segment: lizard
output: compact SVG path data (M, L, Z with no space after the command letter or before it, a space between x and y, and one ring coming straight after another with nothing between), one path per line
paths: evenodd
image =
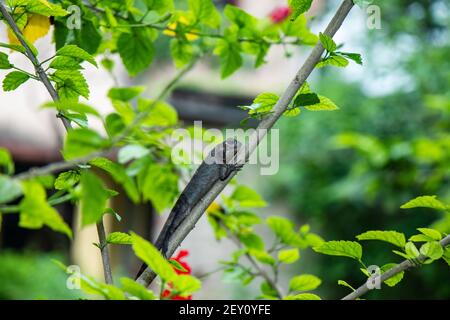
M167 219L155 243L155 247L167 258L168 248L169 242L172 236L191 211L214 185L218 180L225 181L234 171L238 171L242 168L243 164L237 163L236 156L241 146L240 142L233 138L231 138L215 146L196 171L178 198ZM148 266L144 263L137 275L137 279Z

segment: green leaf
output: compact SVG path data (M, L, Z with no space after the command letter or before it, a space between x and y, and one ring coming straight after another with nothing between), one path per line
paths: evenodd
M321 280L317 277L313 275L304 274L306 275L301 275L293 277L290 281L290 285L289 286L290 290L295 291L307 291L314 290L321 285Z
M255 258L260 262L265 264L272 265L272 266L276 264L276 262L274 258L267 252L263 250L251 249L249 250L249 254Z
M321 300L321 298L317 295L309 293L302 293L300 294L294 295L290 295L283 297L283 300Z
M74 112L83 115L88 114L93 115L97 117L101 117L101 116L97 110L90 106L86 104L75 101L58 101L54 102L49 102L43 105L43 107L53 107L60 111L70 112Z
M405 246L405 252L407 256L409 259L413 259L417 258L420 254L419 250L417 248L412 242L407 242Z
M403 271L399 273L398 273L392 277L384 281L384 283L391 287L393 287L399 283L403 278L404 277L404 273ZM391 263L389 264L384 265L379 269L381 269L381 273L385 273L386 272L397 265L395 263Z
M356 291L355 290L350 284L343 280L338 280L338 285L344 286L351 289L352 291Z
M149 154L150 153L149 149L144 147L140 145L132 144L130 144L120 149L118 153L118 159L119 163L124 164L129 162L129 161L141 158Z
M192 60L194 56L194 49L193 45L186 41L181 40L177 38L176 39L172 39L170 43L170 49L171 53L174 63L177 68L180 68L190 63Z
M63 56L59 56L52 60L52 61L49 66L49 67L54 69L69 70L77 70L82 69L82 68L79 61L74 58L70 57Z
M266 222L269 227L281 241L285 244L297 247L306 247L307 245L306 241L304 240L294 231L292 222L285 218L276 216L272 216L267 218Z
M12 66L9 61L8 56L8 55L2 52L0 52L0 69L10 69Z
M192 11L196 20L201 23L209 26L213 28L217 28L220 26L221 18L220 14L215 7L212 0L189 0L189 7Z
M140 95L144 92L145 88L144 86L134 86L132 87L127 87L121 88L117 87L115 88L111 88L108 93L108 97L112 100L116 100L126 102L128 102L132 100Z
M52 16L59 17L65 16L69 13L66 10L62 9L60 5L51 3L46 0L16 0L14 4L16 6L25 7L25 11L32 13L36 13L48 17Z
M145 4L146 4L148 9L151 10L155 11L161 14L173 11L174 7L173 0L144 0Z
M442 239L442 236L440 232L436 230L427 228L418 228L417 230L428 237L432 239L432 240L439 241Z
M361 54L356 53L340 52L336 52L336 54L338 54L344 57L352 60L356 63L360 65L364 64L363 63L362 59Z
M333 101L328 98L324 97L325 96L318 95L320 102L317 104L305 106L305 110L306 109L310 111L331 111L338 110L339 108Z
M89 88L85 78L82 73L78 70L58 70L50 77L57 83L56 88L61 100L77 101L80 95L81 96L87 99L89 98Z
M18 71L13 71L6 75L6 76L3 81L3 90L6 91L12 91L16 89L22 84L26 82L30 77L28 74Z
M138 110L147 113L146 118L141 122L145 125L150 126L166 127L164 126L173 126L177 124L178 120L178 116L177 112L174 107L173 107L167 103L160 101L156 101L148 99L138 99Z
M238 206L243 207L250 207L254 208L261 207L265 207L267 204L264 200L257 192L252 189L248 187L243 185L239 185L234 191L231 196L230 198L238 204Z
M11 49L11 50L16 51L21 53L25 53L26 52L25 48L21 45L17 44L13 44L1 43L0 41L0 47Z
M221 38L217 43L217 45L214 51L214 54L220 56L221 71L221 75L222 79L224 79L231 75L242 66L243 60L240 53L241 49L240 48L240 44L236 42L230 42Z
M433 260L435 260L439 259L443 256L444 252L444 250L440 244L439 242L435 241L433 242L428 242L423 245L420 249L420 253L425 256Z
M333 39L328 35L323 33L319 33L319 38L321 43L325 49L329 52L334 52L337 48L337 46Z
M98 222L102 218L104 213L105 213L106 203L110 196L110 194L104 186L102 181L94 174L86 170L84 170L81 175L81 186L82 184L81 201L82 225L84 226Z
M174 281L178 277L172 266L152 244L147 241L136 234L131 232L132 242L132 246L134 251L136 255L148 265L160 278L166 282L170 282Z
M5 203L7 203L17 198L21 195L22 195L22 189L20 183L19 183L15 180L14 180L7 176L3 175L0 174L0 204Z
M4 167L4 172L9 175L13 174L15 169L14 163L10 153L7 149L3 148L0 147L0 168Z
M121 58L128 72L132 76L136 76L150 65L153 59L155 51L153 43L155 36L154 30L138 28L133 28L132 33L122 33L117 40L117 47Z
M118 164L108 159L104 158L97 158L90 161L89 164L97 167L109 173L114 180L116 182L122 185L130 199L135 203L139 202L140 199L138 190L134 180L127 175L125 168Z
M257 114L262 113L267 113L271 111L278 101L279 100L279 96L273 93L269 93L267 92L259 95L255 98L252 105L244 108L249 109L249 115Z
M75 158L80 157L107 147L109 143L104 139L96 132L86 128L82 128L78 129L74 129L69 131L67 135L63 151L64 158L67 160Z
M56 52L56 56L60 56L69 57L86 61L97 67L98 66L93 56L81 48L75 45L66 45L60 49Z
M257 25L258 21L258 19L248 13L240 8L232 5L227 4L225 7L224 12L225 15L228 19L230 21L234 24L238 26L239 29L242 29L253 30L256 25Z
M71 171L64 172L60 174L57 178L54 183L54 186L56 190L64 190L72 188L74 185L80 181L80 174L78 171L70 170Z
M153 292L144 287L144 286L129 278L123 278L119 279L122 285L122 289L123 291L128 293L132 296L140 300L155 300L156 298Z
M314 93L303 93L305 94L301 94L297 95L293 103L294 107L302 107L314 105L321 103L318 95Z
M244 246L250 249L253 249L263 251L264 249L264 243L262 239L257 235L253 233L248 233L246 234L240 234L238 235L239 239Z
M293 12L291 18L292 21L296 20L300 15L308 11L310 8L312 4L312 0L289 0L289 5L293 10Z
M179 275L171 282L174 288L179 294L179 295L183 297L191 295L192 293L197 291L200 290L201 286L201 282L197 279L194 277L190 275L182 274L183 275Z
M157 211L161 213L165 209L172 205L173 202L178 194L178 177L174 172L172 166L166 164L150 163L138 174L138 185L143 195L144 200L150 200Z
M300 254L298 249L296 248L292 249L290 249L280 250L278 253L278 260L283 263L288 264L294 263L295 262L300 258Z
M132 244L132 238L129 234L120 232L116 232L109 234L106 240L107 243L112 244L127 245Z
M436 195L431 195L433 196L420 196L416 198L409 201L401 206L400 208L405 209L415 208L420 207L430 208L438 210L445 210L448 208L445 204L438 200Z
M403 249L406 243L405 237L403 233L401 233L394 231L368 231L366 232L361 234L355 237L359 240L378 240L387 242L399 247Z
M316 66L319 68L330 65L332 66L341 67L345 67L349 65L349 61L344 57L336 55L335 56L334 54L329 57L320 61Z
M317 247L314 247L313 250L320 253L328 255L341 256L348 257L360 261L362 257L362 248L360 244L356 242L352 241L328 241Z
M52 230L66 234L70 239L72 236L72 231L64 221L55 209L50 206L47 202L45 189L43 188L41 184L35 181L24 181L22 184L24 196L19 205L20 209L20 217L19 226L24 228L35 229L42 228L44 224L52 229Z

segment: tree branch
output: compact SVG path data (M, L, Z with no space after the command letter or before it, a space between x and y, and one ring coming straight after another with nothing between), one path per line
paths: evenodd
M247 161L250 155L257 147L260 142L288 107L290 103L298 91L312 72L317 64L320 60L322 55L325 50L320 42L315 46L307 59L276 104L271 115L260 122L257 129L249 138L249 145L239 150L238 159ZM189 233L191 232L200 218L208 207L220 193L234 176L237 172L233 172L225 181L218 181L199 203L193 208L188 216L173 235L169 242L167 256L171 256ZM328 25L324 33L333 37L344 21L354 4L352 0L344 0ZM154 272L148 267L140 276L137 280L141 285L148 286L156 276Z
M404 260L404 261L390 269L384 273L380 277L380 282L382 283L400 273L409 269L417 266L415 263L409 260ZM370 291L368 287L366 282L365 284L361 286L354 291L341 299L344 300L354 300L360 297ZM441 246L444 248L450 244L450 235L448 235L440 241ZM421 263L427 259L427 257L423 255L418 255L420 256L416 259Z

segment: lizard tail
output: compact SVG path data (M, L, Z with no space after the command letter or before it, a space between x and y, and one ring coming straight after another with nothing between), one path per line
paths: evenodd
M165 223L154 245L160 251L165 258L167 258L169 241L173 234L179 226L184 220L190 211L190 207L184 195L182 194L171 211L168 218ZM141 267L136 277L136 279L144 272L147 267L148 266L144 263Z

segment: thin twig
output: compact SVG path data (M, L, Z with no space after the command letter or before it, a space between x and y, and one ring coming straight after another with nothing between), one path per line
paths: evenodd
M238 159L242 162L247 160L267 133L286 110L292 100L320 60L322 55L325 50L322 44L318 42L284 93L277 102L270 116L261 121L257 129L249 138L250 142L248 146L239 150ZM196 206L192 209L190 213L169 240L167 256L171 256L186 237L194 228L197 222L209 206L231 180L237 172L233 172L226 180L217 182ZM350 11L354 5L352 0L344 0L328 25L324 33L332 38L341 26ZM141 285L148 286L156 276L154 272L148 267L140 276L137 280Z
M400 273L417 266L413 261L409 260L404 260L404 261L385 272L380 275L380 282L382 283ZM366 283L361 286L354 291L341 299L344 300L354 300L360 297L365 294L371 290ZM440 241L440 245L444 248L450 245L450 235L448 235ZM425 261L427 257L423 255L419 255L418 260L419 264Z
M112 270L111 269L110 259L108 247L108 244L106 240L106 234L103 221L103 216L100 221L96 224L99 241L99 248L101 253L103 264L103 266L105 281L108 284L113 284Z

